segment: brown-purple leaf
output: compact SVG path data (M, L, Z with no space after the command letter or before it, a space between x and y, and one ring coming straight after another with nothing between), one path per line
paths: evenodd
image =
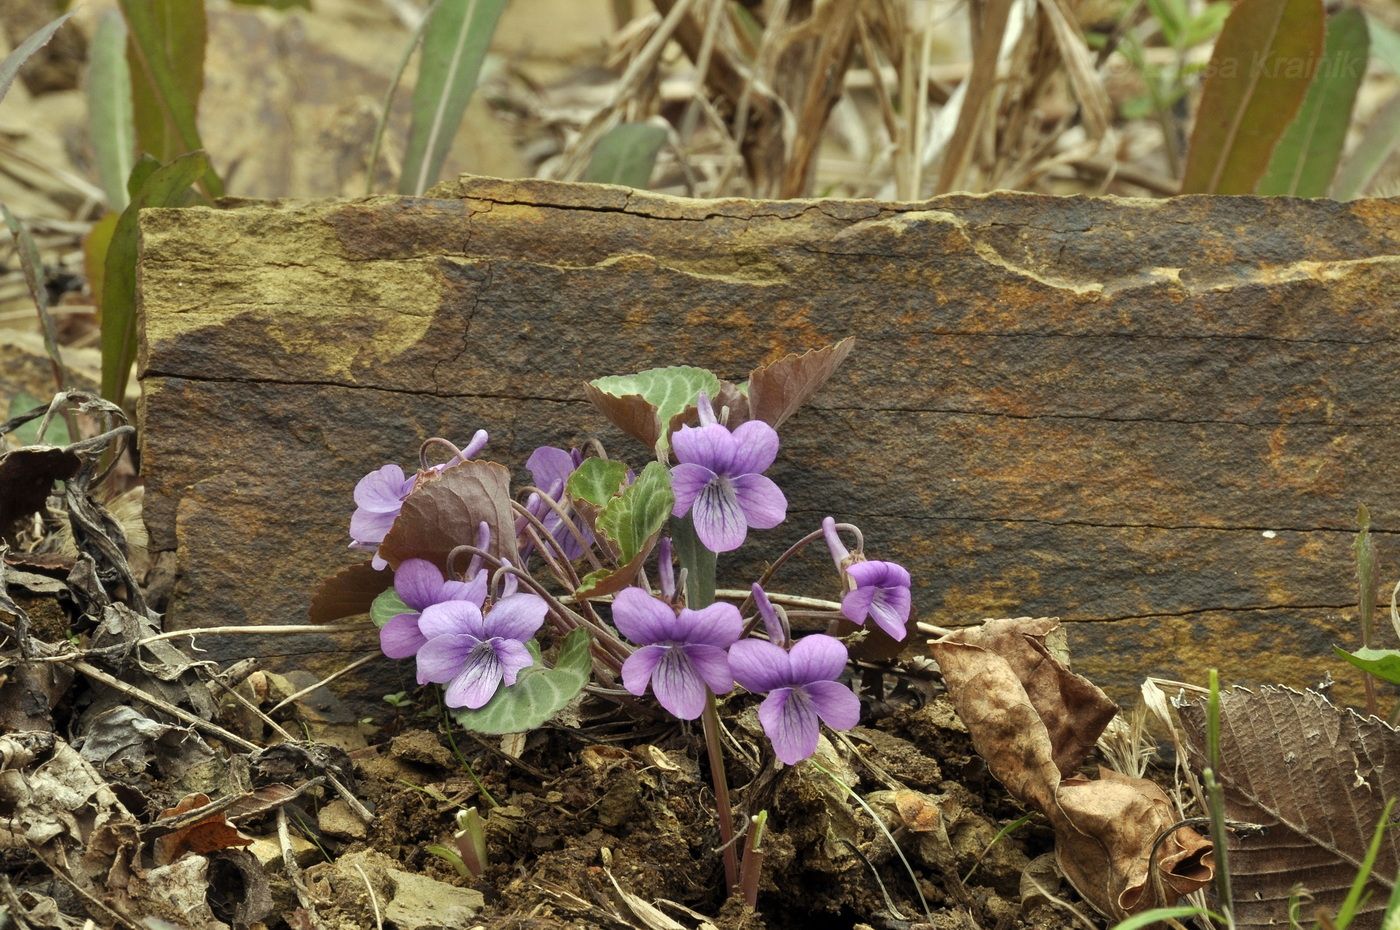
M850 353L855 341L855 337L848 337L832 345L799 354L791 354L776 361L753 370L748 381L748 418L761 420L776 428L811 398L832 375Z
M493 462L469 460L450 467L435 476L424 476L406 499L400 514L378 549L379 553L393 568L410 557L426 559L444 568L448 554L459 545L475 544L479 523L485 522L491 531L489 550L493 556L518 563L508 468Z
M1220 772L1227 818L1265 826L1265 831L1234 836L1229 848L1229 867L1236 889L1234 919L1240 929L1287 926L1290 901L1301 883L1311 898L1310 911L1336 914L1360 869L1387 799L1400 797L1400 732L1383 722L1334 705L1319 693L1265 686L1254 692L1237 688L1220 695ZM1387 829L1367 887L1370 893L1351 926L1355 930L1378 929L1400 866L1400 831ZM1194 765L1204 764L1206 717L1203 701L1180 707L1179 714Z
M659 428L654 407L639 394L616 396L599 389L588 382L585 387L586 398L615 425L624 432L644 443L650 448L654 447L659 436Z
M80 466L79 458L75 453L59 447L29 447L10 451L0 456L0 536L9 530L14 523L43 509L55 481L71 479Z
M312 623L327 623L348 617L369 613L374 599L393 584L393 573L387 570L375 570L370 562L345 567L321 582L313 595L309 608L309 618Z

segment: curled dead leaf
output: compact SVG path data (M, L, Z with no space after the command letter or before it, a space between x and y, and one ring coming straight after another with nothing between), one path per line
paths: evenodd
M157 865L167 865L178 860L187 854L204 855L229 848L249 846L254 842L253 838L245 836L229 823L225 812L216 812L189 825L157 838L154 843L154 859ZM205 794L190 794L183 799L173 808L162 810L160 817L173 817L210 804L211 799Z
M1094 781L1072 773L1116 712L1116 706L1094 684L1072 672L1046 645L1059 623L1048 618L987 621L980 627L959 631L930 644L931 653L941 668L955 708L993 775L1020 801L1044 813L1055 831L1057 863L1076 890L1101 913L1117 918L1170 903L1160 897L1148 868L1157 839L1178 820L1168 798L1155 783L1102 769ZM1155 868L1164 888L1179 895L1205 886L1211 879L1210 842L1188 828L1176 828L1155 857Z

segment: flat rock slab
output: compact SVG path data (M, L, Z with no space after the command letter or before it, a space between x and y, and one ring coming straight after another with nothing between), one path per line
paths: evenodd
M641 463L646 451L614 431L582 400L582 380L664 364L697 364L734 379L761 361L857 335L853 356L811 405L786 424L775 478L788 493L790 521L782 530L757 534L752 559L770 558L829 513L862 525L872 557L901 560L913 571L919 618L948 627L992 616L1054 615L1069 621L1076 667L1125 698L1146 674L1197 680L1213 665L1229 680L1313 685L1329 667L1344 682L1354 678L1329 657L1332 642L1357 643L1352 537L1358 501L1371 506L1385 560L1400 529L1400 370L1400 200L1325 201L1190 197L1158 201L995 194L897 204L860 201L691 201L602 186L465 178L423 197L143 211L141 384L147 517L154 549L177 552L181 573L169 616L173 626L302 622L316 581L354 558L344 549L354 481L384 461L413 462L419 437L437 433L463 442L479 426L492 432L491 457L518 467L533 447L600 436L613 453ZM375 646L373 640L207 638L214 655L282 655L326 671ZM817 553L796 563L782 588L831 597L836 577ZM370 666L357 687L395 691L411 678L390 662ZM721 586L748 584L739 564Z

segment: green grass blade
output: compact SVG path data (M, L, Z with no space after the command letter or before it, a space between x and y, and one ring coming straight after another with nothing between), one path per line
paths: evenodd
M1182 193L1251 194L1270 163L1275 145L1301 106L1323 49L1324 15L1322 0L1239 0L1230 14L1215 45L1194 126L1181 189Z
M123 211L130 201L126 185L134 164L136 143L130 71L126 58L127 28L118 11L110 10L101 17L90 49L87 88L89 124L101 184L107 195L109 209L115 212Z
M56 385L59 390L66 390L70 385L68 374L61 357L56 327L50 314L41 258L33 238L29 231L21 222L4 204L0 204L0 216L14 238L22 273L39 318L44 344L52 366Z
M1328 18L1323 56L1298 113L1277 144L1267 170L1256 189L1257 194L1308 197L1325 196L1336 172L1344 148L1358 90L1366 73L1369 45L1366 19L1359 9L1347 9Z
M400 194L420 195L436 181L476 85L494 31L505 6L505 0L447 0L433 9L424 28L419 74L414 90L410 136L399 186Z
M102 373L102 396L118 404L122 403L136 349L136 266L139 233L138 214L143 207L175 205L188 188L209 171L208 159L203 152L191 152L149 172L118 220L107 254L104 271L101 335ZM145 173L145 165L139 162L133 176Z
M1195 906L1182 905L1169 907L1155 908L1132 916L1112 926L1111 930L1137 930L1158 923L1189 917L1202 917L1220 923L1225 923L1224 918L1206 909Z
M613 128L599 140L590 162L581 179L587 182L614 184L643 189L647 187L658 155L667 138L665 128L647 123L623 123Z
M365 196L374 194L374 180L385 133L395 99L403 78L414 52L420 45L425 28L437 7L443 0L435 0L417 27L402 54L394 75L386 92L367 161L365 191Z
M1363 897L1375 864L1385 832L1389 825L1390 816L1396 800L1392 798L1386 804L1374 832L1365 857L1334 922L1335 930L1347 930L1363 903Z
M118 0L129 29L128 55L133 78L132 85L136 132L142 148L163 162L202 149L196 117L202 87L207 28L203 0ZM199 181L204 193L211 198L223 196L223 184L205 158L205 170Z
M72 14L67 13L42 27L18 45L0 62L0 101L4 98L22 65L36 52L50 41L53 35Z

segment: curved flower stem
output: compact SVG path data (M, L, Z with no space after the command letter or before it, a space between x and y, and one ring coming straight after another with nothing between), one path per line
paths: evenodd
M420 447L420 470L426 470L430 467L428 463L428 454L430 449L439 446L445 447L451 454L447 461L453 462L462 456L462 451L452 442L442 437L430 437L423 442Z
M563 552L554 538L546 533L542 537L533 524L527 523L522 529L522 533L528 536L529 542L535 547L557 581L570 590L576 590L580 583L579 579L566 558L562 558ZM554 552L559 554L560 558L555 557Z
M530 493L538 496L539 500L544 503L560 517L563 526L567 527L586 555L596 570L604 567L594 553L592 547L569 515L553 497L534 486L527 486L522 489L522 493ZM520 506L514 502L512 506ZM540 523L541 531L544 525ZM538 518L533 518L538 522Z
M794 543L769 566L756 583L765 588L779 569L789 560L798 554L815 540L823 538L825 530L819 529L811 532ZM854 533L857 538L857 550L863 549L863 536L858 528L852 524L835 524L838 530L843 529ZM751 591L740 605L741 614L746 613L754 607ZM751 632L753 624L757 622L756 617L745 631L745 637ZM770 595L770 599L781 604L780 595Z
M719 732L719 723L715 695L707 690L706 706L701 716L712 782L714 787L727 891L731 892L736 888L739 878L738 856L734 846L733 815L730 800Z

